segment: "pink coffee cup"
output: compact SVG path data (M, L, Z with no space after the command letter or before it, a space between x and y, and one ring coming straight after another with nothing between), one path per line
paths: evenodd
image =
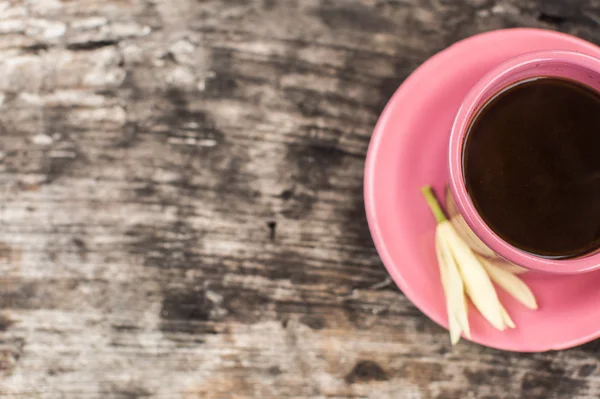
M502 239L489 228L478 213L467 192L463 175L462 149L466 133L473 119L484 104L499 91L517 82L537 77L561 77L580 82L600 92L600 60L580 53L565 51L541 51L521 55L511 59L495 68L486 75L468 92L461 105L454 121L450 138L449 153L450 188L455 200L459 211L473 231L487 246L503 258L528 269L552 273L569 274L588 272L600 268L600 250L579 257L566 259L548 259L530 254L511 245Z

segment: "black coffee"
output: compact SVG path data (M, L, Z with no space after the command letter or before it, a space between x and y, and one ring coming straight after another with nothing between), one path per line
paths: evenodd
M516 84L504 90L484 105L474 119L466 136L463 152L464 177L468 193L482 218L495 233L514 246L533 254L549 258L568 258L588 253L600 247L600 94L590 88L572 81L555 78L538 78Z

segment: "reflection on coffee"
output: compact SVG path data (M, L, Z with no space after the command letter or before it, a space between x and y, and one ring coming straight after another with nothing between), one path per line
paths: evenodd
M592 89L573 81L556 78L537 78L518 83L500 92L483 106L473 120L467 134L463 148L463 169L467 190L478 212L490 228L503 239L514 246L535 255L550 258L569 258L589 253L600 247L600 94Z

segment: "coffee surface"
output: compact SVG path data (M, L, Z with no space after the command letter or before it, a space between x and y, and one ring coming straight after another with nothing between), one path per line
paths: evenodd
M600 94L582 84L558 78L538 78L515 84L498 94L484 105L474 119L467 133L463 150L464 177L468 193L480 215L492 230L508 243L532 254L550 258L568 258L589 253L600 247Z

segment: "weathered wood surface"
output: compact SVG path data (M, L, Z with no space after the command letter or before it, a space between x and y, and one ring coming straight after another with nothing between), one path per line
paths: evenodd
M596 0L563 2L470 0L338 1L57 0L21 1L0 1L0 311L0 391L2 397L29 398L532 398L599 398L599 342L559 353L511 354L464 343L451 350L446 332L422 315L390 282L372 244L363 212L362 169L371 131L382 108L401 81L426 58L455 41L481 31L518 25L559 29L600 43L600 9Z

